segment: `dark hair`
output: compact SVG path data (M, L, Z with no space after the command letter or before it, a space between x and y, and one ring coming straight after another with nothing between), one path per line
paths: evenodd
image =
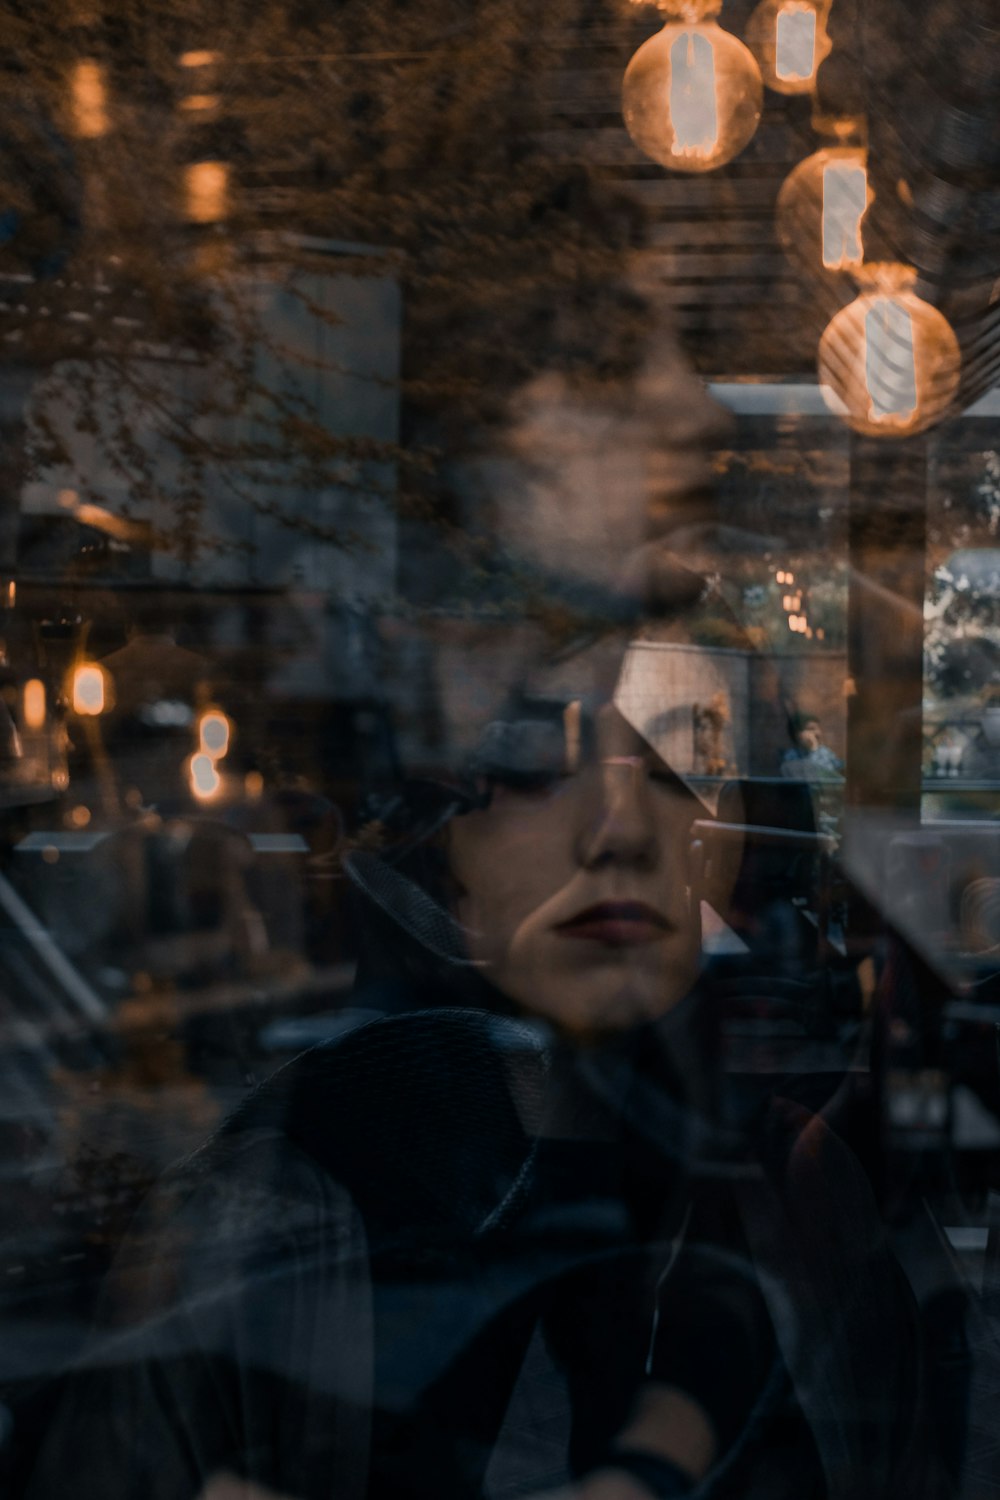
M813 724L819 726L821 722L818 713L803 711L796 711L789 716L789 729L793 742L808 725Z

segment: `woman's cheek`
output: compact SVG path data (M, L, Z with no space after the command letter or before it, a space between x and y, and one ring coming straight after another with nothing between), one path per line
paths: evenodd
M530 915L534 898L514 879L499 883L494 881L484 886L472 878L459 896L456 914L468 933L467 941L472 957L495 967L501 966L509 955L517 933Z
M484 945L497 953L510 945L517 930L548 903L572 874L555 838L539 825L539 817L504 806L469 815L453 836L450 851L451 868L458 887L457 914L462 924L478 932Z

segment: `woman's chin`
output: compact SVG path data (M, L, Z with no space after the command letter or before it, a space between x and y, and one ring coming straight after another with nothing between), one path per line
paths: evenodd
M598 968L584 973L537 976L534 984L500 983L501 987L523 1012L544 1020L566 1035L581 1039L620 1032L666 1014L685 997L694 982L697 970L692 965L690 973L673 971L668 975L659 969L644 973L619 974Z

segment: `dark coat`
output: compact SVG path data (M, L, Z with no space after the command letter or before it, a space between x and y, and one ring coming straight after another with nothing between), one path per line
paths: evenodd
M912 1313L859 1165L821 1120L776 1100L750 1146L713 1163L711 1131L699 1143L648 1038L612 1055L566 1059L526 1026L473 1011L438 1010L372 1022L333 1046L305 1053L257 1092L206 1147L157 1188L121 1257L108 1290L105 1329L72 1386L42 1455L30 1500L72 1492L77 1500L193 1500L210 1475L228 1469L297 1500L529 1495L601 1464L646 1380L681 1386L707 1409L726 1452L711 1483L715 1493L760 1493L885 1499L909 1442L917 1376ZM553 1096L561 1126L551 1134Z

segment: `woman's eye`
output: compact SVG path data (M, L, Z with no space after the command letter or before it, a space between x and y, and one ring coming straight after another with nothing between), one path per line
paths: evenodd
M491 785L526 795L538 796L548 792L561 777L565 766L565 752L561 734L550 723L530 720L491 723L484 732L476 759L476 769Z
M662 765L649 767L647 774L649 781L657 786L660 790L673 792L679 795L688 795L688 790L683 781L668 767Z

